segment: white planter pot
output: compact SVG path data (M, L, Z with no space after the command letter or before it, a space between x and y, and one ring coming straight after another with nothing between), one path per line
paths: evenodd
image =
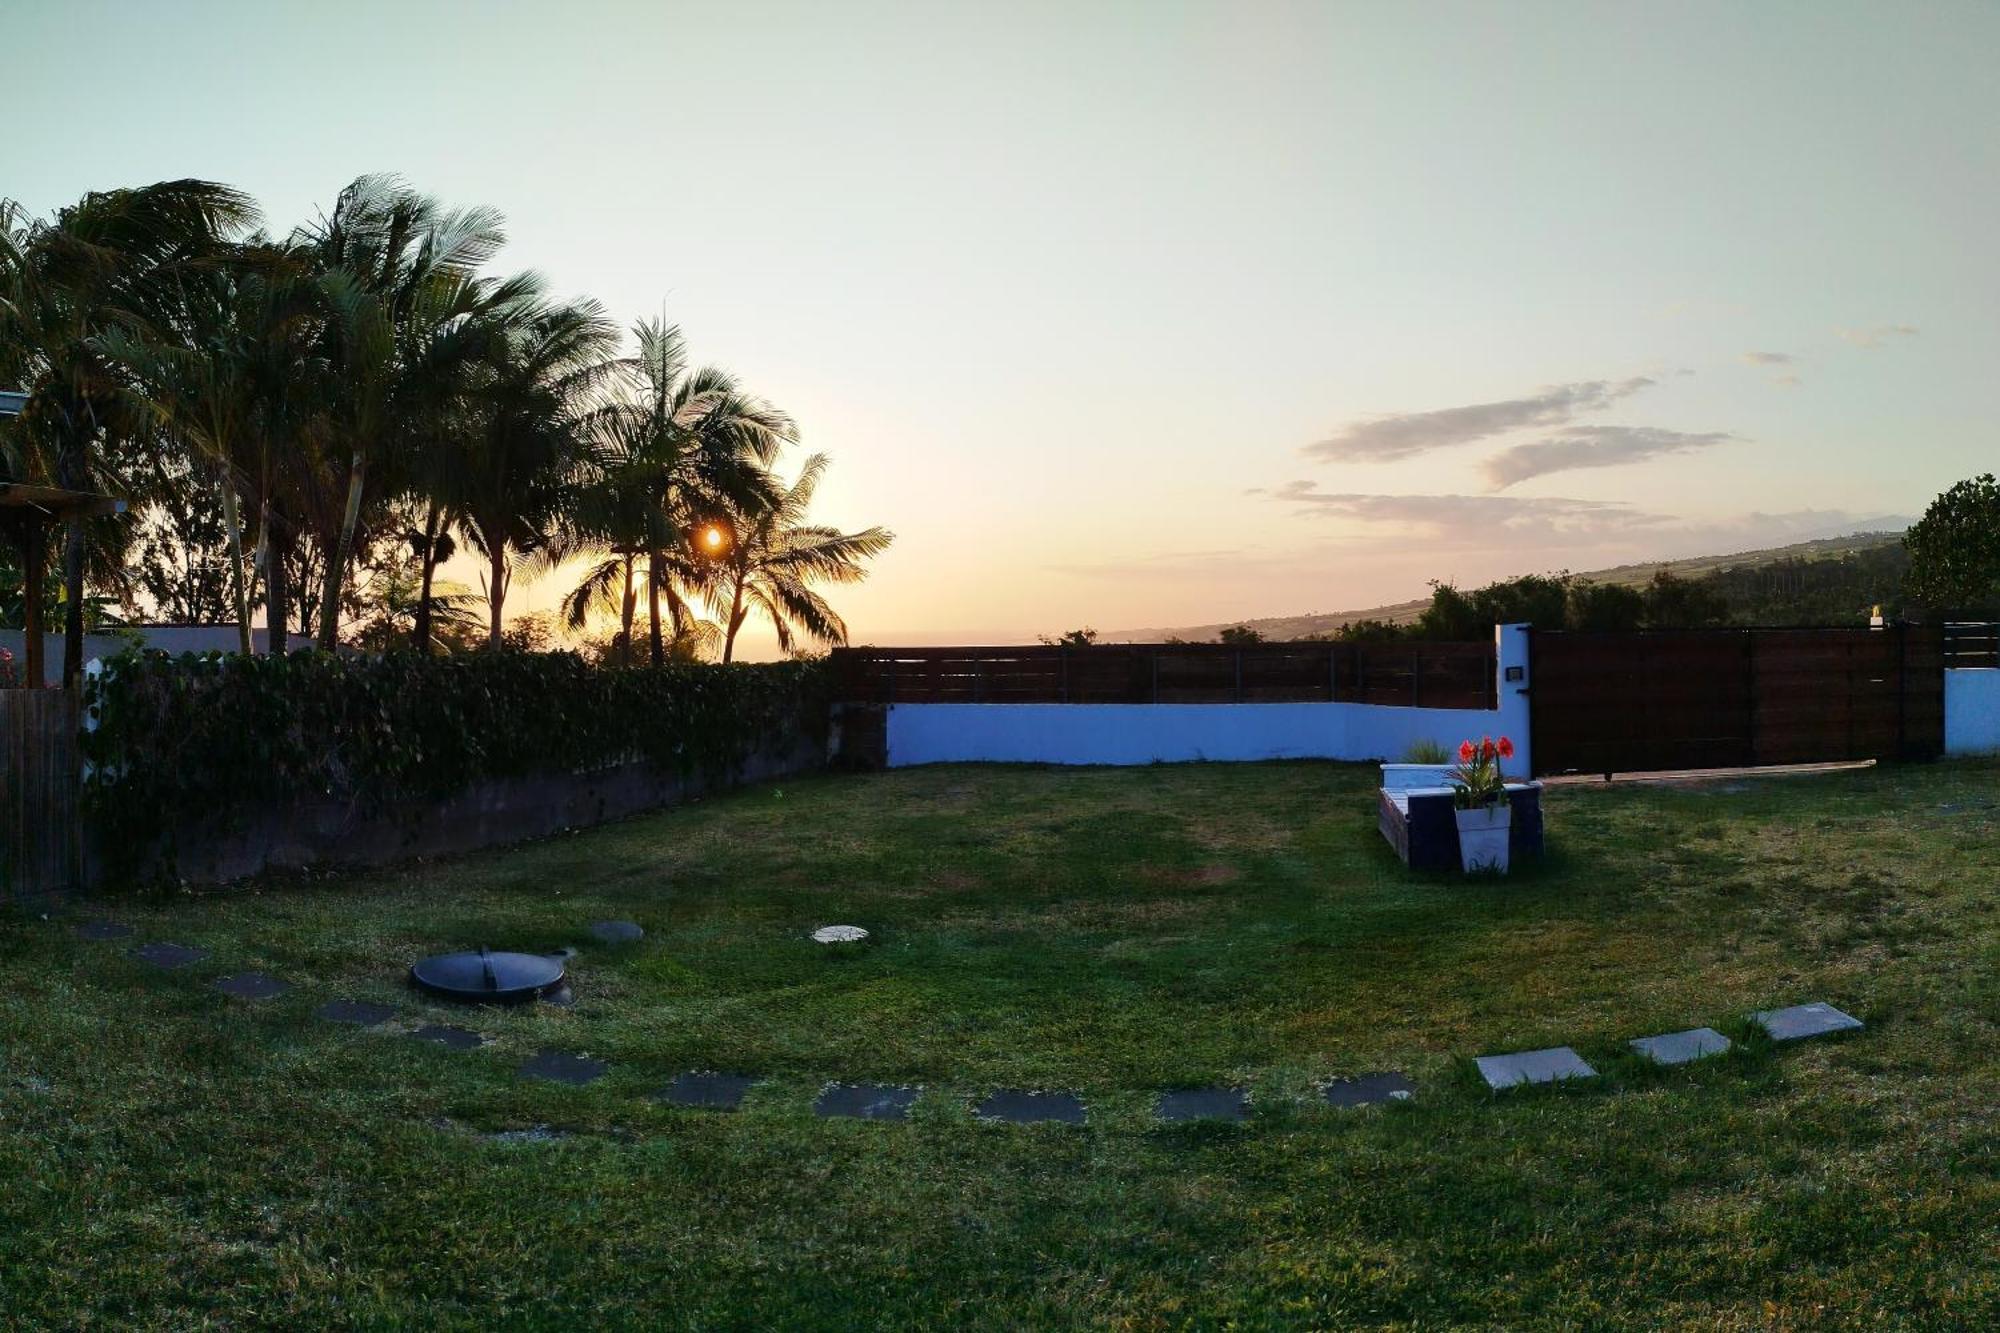
M1480 870L1505 874L1509 867L1511 804L1505 799L1495 804L1470 809L1460 808L1455 810L1463 870L1469 874Z

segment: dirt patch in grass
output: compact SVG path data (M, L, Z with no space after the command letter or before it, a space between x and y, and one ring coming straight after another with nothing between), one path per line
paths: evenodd
M1198 867L1177 867L1149 866L1141 868L1139 876L1148 882L1172 886L1210 887L1233 883L1241 879L1244 872L1239 867L1222 863L1209 863Z

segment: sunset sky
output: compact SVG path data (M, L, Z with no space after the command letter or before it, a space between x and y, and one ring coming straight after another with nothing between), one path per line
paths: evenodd
M834 455L820 516L899 534L866 586L835 594L859 643L1018 639L1088 623L1107 630L1361 607L1514 573L1761 546L1904 521L1953 480L1996 467L1994 369L2000 362L1999 6L1857 4L906 4L84 4L9 9L0 192L42 213L93 189L199 175L249 189L281 230L309 217L356 174L389 170L450 201L496 205L511 223L503 265L543 270L560 292L596 295L624 322L658 314L802 422L807 446ZM522 609L554 602L548 582L516 599Z

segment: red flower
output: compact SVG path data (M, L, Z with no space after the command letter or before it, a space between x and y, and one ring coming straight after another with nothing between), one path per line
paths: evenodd
M1510 738L1504 736L1499 739L1496 747L1498 756L1502 759L1512 759L1516 750Z
M1483 737L1480 746L1480 755L1482 759L1491 760L1497 755L1497 749L1491 737Z
M1471 763L1478 752L1470 740L1462 741L1458 749L1458 756L1461 763Z

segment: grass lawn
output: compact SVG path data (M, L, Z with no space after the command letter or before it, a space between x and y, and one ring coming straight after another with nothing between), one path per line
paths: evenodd
M1950 764L1686 787L1568 787L1547 793L1551 858L1503 883L1406 876L1376 832L1371 769L1303 763L1103 770L956 767L800 780L518 849L386 872L268 884L256 892L101 904L140 933L116 944L79 941L64 922L0 916L0 1324L12 1326L823 1327L1272 1326L1993 1327L2000 1319L2000 769ZM538 951L577 945L575 1007L470 1011L422 1002L401 981L414 956L479 943ZM1596 1083L1493 1095L1475 1078L1471 1055L1570 1043L1605 1074ZM994 1087L1075 1089L1089 1105L1084 1127L984 1125L968 1108ZM830 1079L922 1084L907 1124L816 1119L813 1096ZM1866 1021L1864 1033L1773 1048L1745 1026L1749 1010L1825 999ZM1249 1124L1160 1126L1149 1115L1158 1090L1220 1081L1252 1090ZM763 1075L737 1114L668 1109L651 1095L689 1068ZM1695 1068L1656 1071L1623 1054L1627 1037L1716 1026L1740 1046ZM1313 1101L1320 1080L1378 1069L1405 1070L1419 1087L1411 1103L1343 1111ZM516 1065L549 1047L608 1060L610 1074L585 1089L518 1080ZM368 1031L312 1017L336 996L393 1002L396 1022ZM128 945L157 938L211 949L207 962L166 973L125 957ZM208 983L251 968L296 984L274 1001L231 1001ZM401 1034L433 1020L478 1028L492 1044L455 1052ZM831 921L870 927L875 947L834 957L804 936ZM610 916L642 922L644 942L600 947L586 924ZM490 1137L538 1125L568 1132L542 1140Z

